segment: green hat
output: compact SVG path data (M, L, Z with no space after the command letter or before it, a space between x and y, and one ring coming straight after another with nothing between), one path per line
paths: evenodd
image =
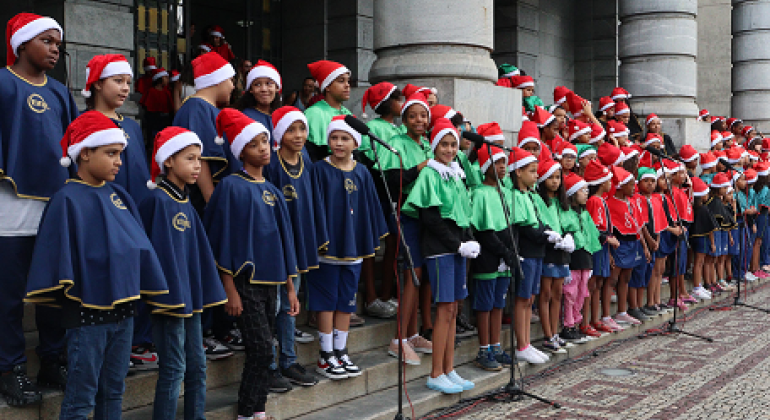
M593 146L588 144L579 144L577 145L576 145L578 153L578 159L582 158L591 154L595 154L597 153L597 149Z
M645 178L650 178L657 179L658 175L656 171L652 168L648 167L639 167L637 172L638 174L638 179L641 180Z
M506 63L502 63L498 68L499 78L506 77L510 77L520 75L519 69L516 67L512 65Z

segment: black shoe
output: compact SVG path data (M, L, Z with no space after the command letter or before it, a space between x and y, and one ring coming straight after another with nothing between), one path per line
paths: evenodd
M334 350L335 355L347 373L348 378L359 376L362 374L362 370L358 366L353 363L348 354L347 348L340 350Z
M462 328L464 331L463 335L460 335L458 330L458 336L463 337L469 337L477 334L476 328L472 325L467 317L464 313L460 313L457 317L457 326Z
M432 336L433 330L432 328L430 329L421 330L420 335L424 338L429 341L432 341Z
M37 379L37 386L51 388L65 391L67 379L67 364L63 357L62 357L41 361L41 364Z
M229 330L228 334L218 340L224 345L224 346L233 351L245 351L245 344L239 329L234 327Z
M269 391L273 393L284 393L292 390L292 386L289 380L281 375L281 373L277 370L270 370L270 384Z
M281 368L281 374L284 378L288 379L291 383L303 386L312 386L318 384L318 379L313 375L307 372L300 364L294 363L290 367L285 369Z
M568 342L579 343L583 342L584 338L575 327L564 327L560 333L559 332L559 337Z
M42 400L42 395L35 385L29 379L26 373L26 364L22 363L13 367L13 371L0 373L0 392L5 398L9 406L22 406L37 403Z
M316 372L330 379L335 380L346 379L349 377L346 370L336 356L334 352L329 352L319 351L319 358L317 363Z

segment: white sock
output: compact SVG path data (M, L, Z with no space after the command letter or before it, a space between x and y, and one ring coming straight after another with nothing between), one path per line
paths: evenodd
M621 312L616 315L619 316L626 315L627 313L625 312Z
M347 339L348 335L348 331L343 331L334 329L334 335L333 346L334 350L342 350L346 348Z
M480 349L483 350L487 350L489 349L489 345L480 345Z
M333 348L333 338L332 334L327 333L323 333L319 331L318 336L319 334L319 342L321 351L326 352L332 352Z
M612 320L612 317L603 317L602 320L604 321L608 321Z

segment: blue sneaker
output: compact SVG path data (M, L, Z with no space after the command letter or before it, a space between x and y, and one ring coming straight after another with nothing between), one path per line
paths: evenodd
M463 391L471 390L476 386L473 382L466 380L462 378L457 374L455 370L445 375L451 382L462 387Z
M463 392L463 387L452 382L446 375L443 374L438 377L434 378L429 376L427 380L427 387L433 390L439 391L446 394L454 394Z
M509 354L502 350L501 346L490 346L490 352L493 353L495 359L498 363L504 367L510 367L513 362L512 358Z
M502 370L502 367L498 361L496 360L494 355L490 348L485 349L480 349L474 362L475 365L487 371L498 371Z

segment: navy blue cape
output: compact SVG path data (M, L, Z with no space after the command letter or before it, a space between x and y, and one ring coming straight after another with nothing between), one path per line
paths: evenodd
M131 118L125 118L121 117L121 120L111 119L117 126L123 130L128 143L121 154L122 165L113 182L124 188L132 197L135 203L140 203L150 194L146 184L150 177L150 173L148 168L143 135L139 124Z

